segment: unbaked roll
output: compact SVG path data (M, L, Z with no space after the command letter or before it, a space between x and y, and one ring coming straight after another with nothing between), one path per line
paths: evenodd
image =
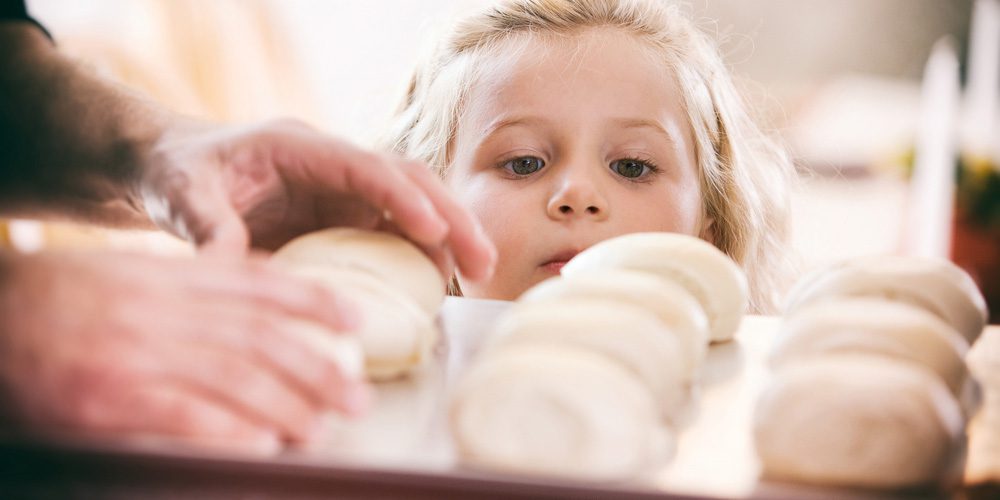
M294 274L320 283L351 298L353 303L359 307L363 320L360 328L356 333L361 342L365 360L365 370L369 378L378 381L392 379L406 374L424 365L430 360L432 349L439 337L438 331L430 317L409 298L373 276L353 268L297 267L289 271Z
M684 359L686 353L680 339L647 310L638 306L607 299L583 298L567 298L556 301L517 304L497 321L491 333L491 338L482 355L488 357L493 356L495 351L506 347L539 346L566 347L584 349L605 357L631 373L646 386L655 399L664 416L672 418L678 415L688 397L689 387L685 379L684 367L691 363Z
M330 268L340 267L356 269L372 275L409 295L429 316L435 316L445 296L446 286L444 279L431 259L412 243L401 237L382 231L369 231L351 228L334 228L314 232L296 238L279 249L271 258L290 267L311 266Z
M529 345L501 350L475 364L463 378L452 399L450 422L456 448L464 464L499 471L562 476L591 481L621 480L631 478L645 471L669 449L671 435L660 424L653 399L636 377L621 366L594 352L566 346Z
M958 440L963 432L963 418L956 400L936 375L917 364L879 356L832 355L784 366L759 399L754 418L754 434L756 449L767 478L834 486L894 488L931 484L940 479L950 465Z
M987 313L985 300L970 276L949 261L934 259L898 256L875 256L853 259L818 271L805 278L790 292L785 314L790 316L797 309L809 303L839 296L863 296L878 297L914 304L938 316L951 325L972 344L986 325Z
M725 341L733 337L748 306L748 286L744 273L730 258L713 245L698 238L677 233L656 232L627 234L600 242L577 255L564 266L561 272L563 276L571 277L598 269L616 268L646 272L674 282L685 288L702 306L709 321L710 337L711 341Z
M603 269L571 276L551 278L531 288L518 298L519 303L532 303L575 298L610 300L642 307L654 313L657 317L680 342L684 353L681 359L684 381L692 380L705 359L708 343L708 323L707 318L699 303L681 286L669 281L660 279L645 273L621 269Z
M905 303L887 301L879 298L863 298L840 297L803 306L785 320L779 331L769 360L772 367L778 368L793 362L807 362L818 356L843 353L877 354L918 363L930 369L942 378L955 396L960 395L967 378L964 358L969 346L962 336L940 318L918 307Z

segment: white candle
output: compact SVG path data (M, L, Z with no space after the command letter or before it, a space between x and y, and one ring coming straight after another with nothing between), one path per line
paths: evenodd
M970 32L967 88L963 124L963 151L976 156L987 157L998 147L997 125L998 95L1000 91L1000 0L977 0L974 6Z
M955 121L960 99L959 64L953 43L946 37L935 44L925 70L915 153L916 161L911 184L906 236L904 248L908 254L927 257L949 258L951 229L955 187L954 176L954 165L956 154Z

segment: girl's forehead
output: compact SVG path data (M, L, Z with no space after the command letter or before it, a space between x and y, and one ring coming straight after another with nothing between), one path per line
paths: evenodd
M682 111L680 90L667 62L667 56L643 39L617 28L588 28L569 33L518 34L500 44L478 61L477 77L470 89L467 112L490 115L520 107L526 109L558 111L562 108L577 109L584 107L593 112L634 114L642 112L678 112Z
M647 40L618 28L607 27L584 28L568 33L526 33L516 34L477 56L475 78L471 82L473 90L479 88L489 95L495 94L499 87L523 87L531 90L548 81L570 86L582 79L601 79L611 83L627 83L628 77L645 77L646 81L656 82L658 87L675 80L666 51L656 47Z
M667 56L666 50L652 42L650 38L628 31L624 28L607 26L583 27L567 32L525 32L513 34L497 44L492 50L487 50L485 58L495 62L513 64L517 63L526 64L533 62L570 66L593 55L595 51L617 53L621 55L646 59L646 63L665 69Z

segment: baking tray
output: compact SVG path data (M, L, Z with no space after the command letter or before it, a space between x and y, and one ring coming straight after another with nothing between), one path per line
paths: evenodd
M410 379L378 384L376 404L369 415L356 421L330 417L328 438L309 451L294 451L266 459L213 454L187 449L65 438L56 444L0 437L0 498L324 498L540 498L843 498L866 499L909 498L997 498L995 484L969 488L881 492L822 489L760 481L750 430L755 397L770 376L763 361L781 319L773 317L746 316L733 342L711 346L686 423L678 437L676 454L650 475L628 484L597 484L539 477L495 474L463 468L457 462L447 431L447 401L451 386L484 341L495 318L512 304L505 302L448 297L438 320L444 336L435 351L434 362ZM1000 335L998 327L990 327L984 335Z

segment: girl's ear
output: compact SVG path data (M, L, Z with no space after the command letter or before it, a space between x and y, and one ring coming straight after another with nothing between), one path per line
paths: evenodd
M702 222L702 226L700 230L699 237L704 240L710 243L715 244L714 226L714 219L710 217L706 217Z

